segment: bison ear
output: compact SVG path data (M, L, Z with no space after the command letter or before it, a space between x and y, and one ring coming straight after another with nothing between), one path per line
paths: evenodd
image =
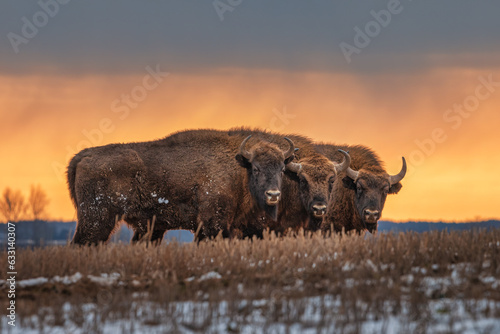
M246 158L241 154L237 154L235 157L235 158L241 166L245 168L249 168L251 165L248 159Z
M389 190L389 194L396 194L401 190L402 186L403 185L399 182L391 186Z
M355 182L349 177L347 176L342 179L344 187L348 189L355 190L356 190L356 186Z

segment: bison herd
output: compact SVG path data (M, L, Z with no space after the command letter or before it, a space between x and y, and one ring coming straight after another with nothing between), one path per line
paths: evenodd
M387 194L395 194L402 188L401 181L407 171L404 157L401 171L395 175L388 175L377 155L367 147L316 143L300 135L287 135L261 130L238 128L227 131L211 130L192 130L179 132L157 141L109 145L85 149L75 155L69 164L67 172L70 195L77 211L78 224L72 244L94 244L107 241L120 220L124 221L135 230L133 241L138 241L146 236L152 241L161 242L166 230L183 229L195 231L197 240L214 237L221 233L223 237L242 238L256 236L261 238L265 228L280 234L301 229L312 231L375 231L384 206Z

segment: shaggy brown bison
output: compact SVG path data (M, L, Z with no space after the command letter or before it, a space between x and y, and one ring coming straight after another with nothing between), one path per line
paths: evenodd
M121 218L135 230L134 240L140 239L147 231L147 222L156 216L151 241L161 241L166 230L179 228L195 231L202 225L198 238L213 237L221 231L227 234L230 225L236 220L255 219L264 212L271 218L276 218L281 194L282 176L286 166L294 157L294 146L292 140L280 138L280 146L289 148L283 149L275 143L256 140L250 145L248 136L242 135L229 136L227 132L212 130L191 130L177 133L160 140L125 144L115 144L85 149L72 158L67 171L68 181L71 197L77 210L78 223L72 244L93 244L107 240Z
M243 226L233 226L233 234L241 238L254 235L261 236L264 229L268 228L282 235L288 229L296 230L303 228L314 230L319 229L326 213L330 193L337 174L347 169L350 162L350 156L342 150L343 161L333 162L324 156L316 152L313 142L305 137L293 134L282 134L243 128L230 130L229 135L247 136L251 135L270 142L274 142L285 136L293 140L294 144L300 148L295 154L295 160L287 164L283 181L282 202L279 207L278 220L270 220L262 216L258 221L250 220L242 222Z
M383 210L387 194L397 194L402 187L400 182L405 176L407 167L404 157L401 171L395 175L390 175L386 172L380 159L373 151L366 147L359 146L317 144L316 150L333 161L339 161L342 157L336 150L341 149L349 152L351 159L351 166L335 181L331 195L332 199L322 229L328 231L333 223L335 231L340 232L343 228L345 231L354 230L360 232L366 229L371 232L375 231Z
M322 155L312 153L308 156L298 156L298 162L292 162L287 165L287 177L284 181L284 193L288 194L287 200L283 199L282 212L280 218L282 232L288 228L295 230L301 227L308 230L314 231L320 228L326 214L334 183L338 174L346 170L350 164L350 157L347 152L340 150L340 154L344 156L342 161L338 163L333 163ZM299 222L304 222L301 224L296 224Z

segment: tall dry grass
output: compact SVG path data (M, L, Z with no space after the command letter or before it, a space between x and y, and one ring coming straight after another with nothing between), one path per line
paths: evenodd
M162 321L166 313L176 318L170 302L192 300L217 304L223 300L228 303L230 311L240 316L255 308L241 309L241 300L266 299L266 315L272 320L291 321L305 312L304 297L338 298L341 307L333 313L325 300L318 306L325 319L335 319L336 325L358 323L374 314L382 316L409 306L409 316L413 319L428 319L428 301L443 298L477 301L486 298L500 303L500 289L493 282L500 279L500 230L483 231L380 234L375 236L337 235L325 238L318 234L299 235L280 238L268 233L263 240L231 240L219 238L208 242L183 244L171 243L156 247L144 243L136 245L103 245L96 247L52 247L18 250L16 260L17 280L41 277L69 276L79 272L84 278L74 284L67 285L52 281L36 287L18 288L17 301L21 315L40 314L42 305L60 311L65 301L77 306L92 302L99 307L100 316L106 318L131 315L131 301L148 301L160 306L162 311L147 321ZM99 276L118 272L119 278L109 286L93 282L87 275ZM201 279L206 273L219 273L220 279ZM7 252L1 252L0 267L6 268ZM500 310L492 308L484 311L500 317ZM75 321L84 321L74 312ZM63 319L63 315L51 316L55 319ZM201 317L209 319L212 313L208 313ZM5 285L0 293L6 294Z

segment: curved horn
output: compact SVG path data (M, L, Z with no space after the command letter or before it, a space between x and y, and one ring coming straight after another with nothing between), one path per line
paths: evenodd
M351 161L350 155L345 151L340 149L337 150L344 155L344 160L342 163L338 164L339 163L334 163L336 173L342 172L346 170L349 166Z
M293 141L286 137L283 138L289 143L289 147L288 151L284 153L285 159L287 159L293 155L295 151L294 145Z
M291 162L286 165L286 169L297 174L302 170L302 165L299 163Z
M346 169L346 173L348 177L355 181L356 181L359 175L359 171L355 171L349 167Z
M389 176L389 181L391 186L401 181L404 177L406 173L407 169L406 161L404 157L402 157L403 165L401 170L398 174Z
M245 158L248 160L250 160L251 156L251 153L245 149L246 144L248 141L252 136L253 135L249 135L249 136L245 138L241 144L239 149L239 153Z

